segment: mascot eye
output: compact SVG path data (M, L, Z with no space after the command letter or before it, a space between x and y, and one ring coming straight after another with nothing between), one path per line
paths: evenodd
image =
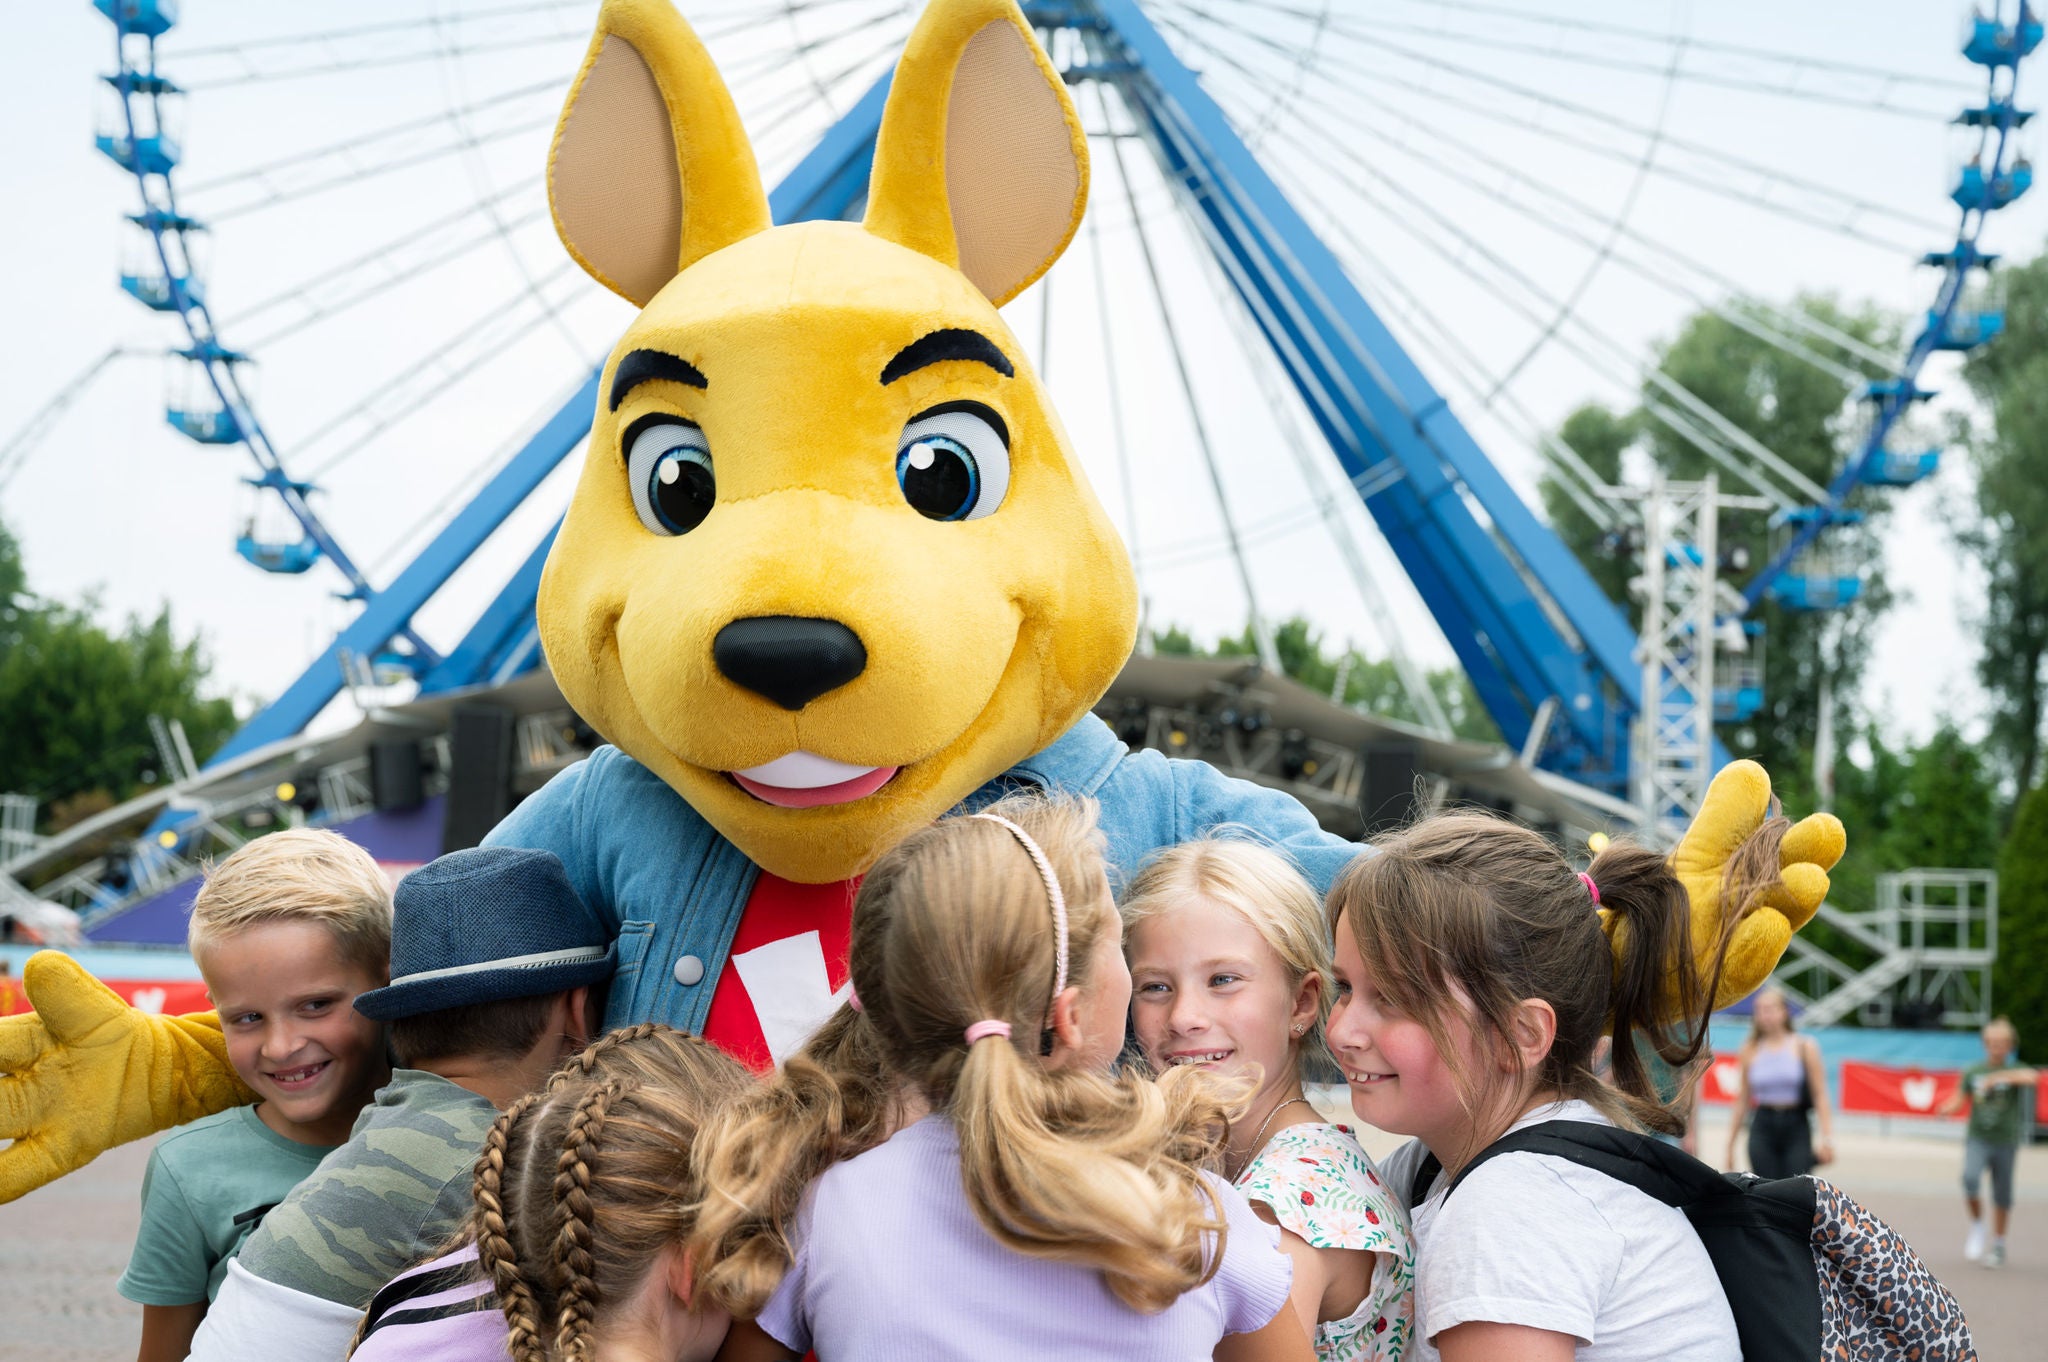
M895 473L906 502L923 516L940 521L972 520L992 514L1005 499L1010 479L1009 436L1002 418L990 408L976 402L957 402L936 407L914 418L901 433Z
M715 502L715 482L709 445L701 428L669 415L641 417L625 434L627 474L635 510L644 526L653 534L676 537L694 529L706 519Z

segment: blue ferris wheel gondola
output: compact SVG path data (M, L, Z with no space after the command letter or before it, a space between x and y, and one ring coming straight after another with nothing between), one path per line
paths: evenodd
M1934 394L1917 382L1928 358L1937 351L1967 352L1991 341L2004 331L2003 311L1978 301L1971 283L1991 269L1997 258L1977 245L1989 215L2012 204L2032 188L2032 163L2019 150L2016 134L2034 115L2016 103L2020 61L2040 46L2044 24L2028 0L2019 0L2009 21L2001 17L2002 6L1974 10L1966 30L1961 54L1987 71L1984 103L1961 111L1954 123L1977 134L1976 150L1959 169L1949 196L1961 213L1955 243L1947 250L1925 254L1921 263L1943 271L1936 296L1895 377L1870 384L1864 395L1871 416L1865 436L1828 488L1825 503L1804 509L1785 521L1790 530L1765 567L1742 590L1745 611L1768 599L1794 610L1839 609L1860 596L1861 571L1850 571L1819 547L1819 539L1832 526L1853 523L1861 517L1846 507L1859 486L1908 487L1935 472L1939 450L1897 451L1887 443L1905 412Z
M202 285L193 268L189 237L204 230L204 224L179 210L173 178L183 151L165 127L166 102L184 93L178 85L156 69L156 42L179 21L177 0L94 0L95 8L114 24L117 70L103 78L119 97L120 122L96 135L97 148L136 180L142 210L126 216L148 236L157 269L123 271L120 286L150 311L179 316L188 344L172 351L189 365L211 400L167 406L166 422L197 444L246 447L261 474L252 482L276 496L301 529L297 539L275 541L244 533L235 545L241 557L267 572L300 574L326 559L348 582L343 598L369 603L377 592L307 502L308 486L289 478L237 372L250 358L226 344L218 334ZM411 659L407 666L417 676L441 661L440 656L408 623L394 632Z

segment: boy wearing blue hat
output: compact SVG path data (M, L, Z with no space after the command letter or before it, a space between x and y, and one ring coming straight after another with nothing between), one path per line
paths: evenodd
M572 889L560 861L550 852L492 846L451 853L406 876L395 893L390 984L357 997L356 1010L386 1024L397 1065L344 1144L274 1209L242 1249L193 1344L193 1359L339 1362L372 1295L402 1269L442 1249L468 1216L474 1163L499 1110L539 1087L559 1064L582 1049L602 1025L604 991L616 966L616 944Z

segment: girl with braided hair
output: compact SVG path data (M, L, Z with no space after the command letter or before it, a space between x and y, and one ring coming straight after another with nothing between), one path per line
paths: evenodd
M880 859L862 882L852 909L849 1002L777 1076L715 1117L695 1147L706 1196L689 1245L702 1297L738 1316L724 1359L817 1356L835 1362L1035 1355L1065 1359L1246 1359L1309 1362L1313 1353L1287 1298L1292 1270L1275 1234L1225 1181L1200 1169L1215 1156L1237 1102L1225 1080L1188 1068L1151 1080L1109 1072L1123 1044L1131 987L1093 803L1018 796L920 830Z
M694 1036L652 1022L612 1032L563 1065L544 1088L513 1103L496 1120L476 1165L474 1213L459 1247L398 1277L373 1301L351 1356L358 1362L503 1362L590 1362L600 1356L630 1362L699 1362L716 1354L730 1319L717 1309L699 1310L685 1245L701 1190L692 1173L691 1144L707 1117L748 1089L752 1079L738 1062Z

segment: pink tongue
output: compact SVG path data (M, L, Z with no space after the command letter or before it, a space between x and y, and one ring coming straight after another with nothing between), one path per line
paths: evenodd
M749 794L766 803L784 808L807 808L834 805L862 798L878 790L892 778L900 768L886 765L847 781L825 786L806 788L778 787L751 780L735 772L727 772L731 779Z

